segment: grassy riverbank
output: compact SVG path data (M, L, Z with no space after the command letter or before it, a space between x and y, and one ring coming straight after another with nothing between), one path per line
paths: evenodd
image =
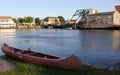
M35 65L30 63L27 63L11 59L12 58L4 57L5 59L17 65L17 68L9 71L3 72L0 73L0 75L62 75L60 74L65 75L120 75L120 72L114 71L99 70L91 67L89 66L84 66L82 70L76 70L78 71L72 70L66 70L54 68L43 67L39 65Z

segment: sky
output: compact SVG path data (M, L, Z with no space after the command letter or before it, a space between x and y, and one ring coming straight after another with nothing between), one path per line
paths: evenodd
M74 13L77 9L88 9L93 8L91 9L96 9L102 12L112 11L116 10L114 8L115 5L120 5L120 0L1 0L0 5L0 16L5 16L20 17L29 16L42 18L49 17L47 16L52 17L62 16L66 19L67 19L71 18Z

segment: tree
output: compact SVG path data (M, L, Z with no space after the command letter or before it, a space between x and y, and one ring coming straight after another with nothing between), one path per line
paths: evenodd
M12 19L16 24L17 25L19 23L17 19L16 18L12 18Z
M40 25L41 24L41 20L37 17L36 19L35 17L35 23L36 25Z
M64 24L65 20L63 16L58 16L59 19L62 24L63 22Z
M33 17L29 16L25 18L25 22L28 23L32 23L33 21Z
M17 19L16 18L12 18L12 19L14 22L15 24L16 22L16 29L18 27L18 23L19 23Z
M25 22L25 18L18 18L18 22L20 23L24 23Z

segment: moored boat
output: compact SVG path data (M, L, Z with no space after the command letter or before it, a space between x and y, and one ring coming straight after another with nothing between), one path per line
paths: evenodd
M64 58L56 56L51 55L38 52L36 52L29 50L23 50L16 48L10 46L4 43L1 45L1 47L2 51L7 55L15 59L16 59L28 62L35 64L38 64L43 66L47 66L59 68L66 69L81 69L82 68L82 64L79 58L74 55L73 55L69 57L64 57Z

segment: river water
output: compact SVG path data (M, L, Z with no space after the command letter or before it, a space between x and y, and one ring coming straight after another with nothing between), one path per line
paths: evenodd
M53 30L41 29L33 29L29 30L25 29L17 29L19 30L13 29L1 29L0 32L0 44L5 43L9 44L11 46L23 49L31 48L33 50L39 52L48 53L46 54L51 54L63 57L65 57L69 56L73 54L77 56L81 59L82 62L86 62L87 63L101 65L112 66L119 62L120 62L120 30L59 30L51 29ZM1 51L0 50L0 55L4 55L5 54Z

